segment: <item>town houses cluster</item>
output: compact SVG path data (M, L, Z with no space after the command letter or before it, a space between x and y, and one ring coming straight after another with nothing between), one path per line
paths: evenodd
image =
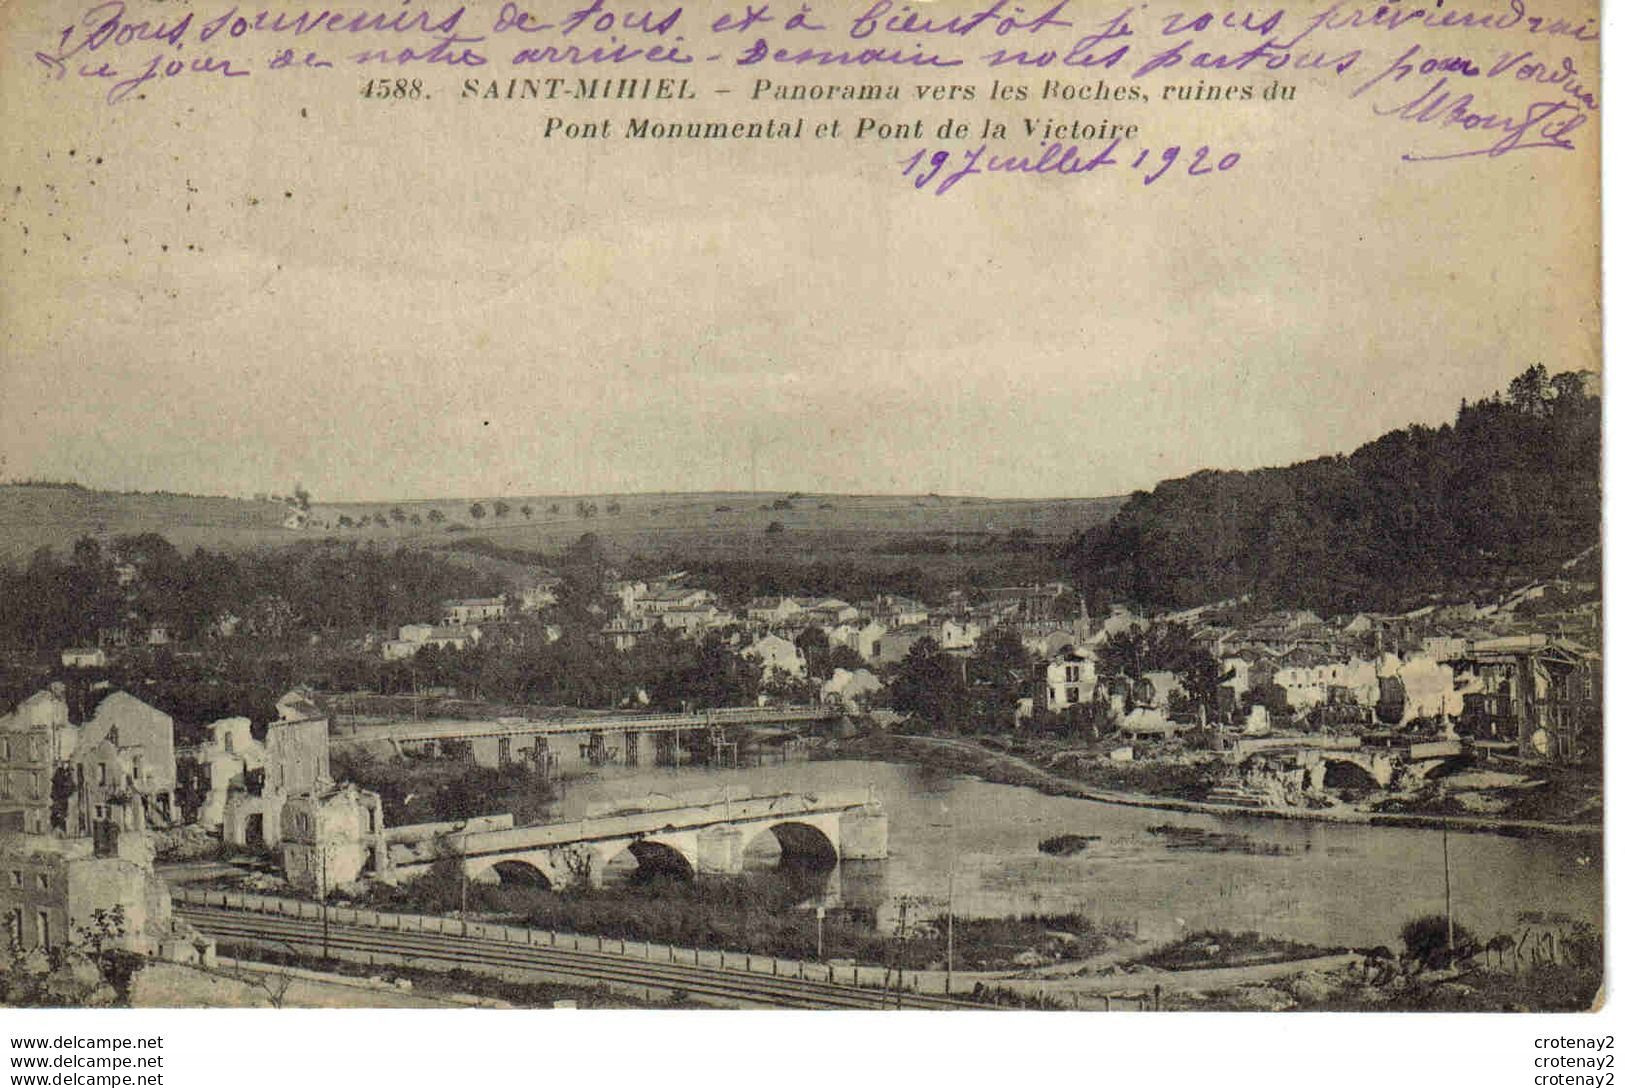
M1162 613L1141 613L1120 605L1092 619L1071 584L1056 582L951 593L937 606L892 593L852 602L838 597L760 596L731 608L679 571L652 578L611 580L597 621L604 646L626 652L661 630L694 640L714 631L761 668L762 680L808 678L807 634L817 630L820 644L852 652L830 676L818 677L820 698L856 709L877 702L889 671L926 639L947 655L969 656L991 631L1013 632L1033 665L1022 683L1031 692L1008 709L1013 726L1044 716L1088 716L1131 738L1157 738L1208 726L1256 735L1287 729L1377 730L1431 720L1526 757L1567 761L1579 757L1584 716L1598 704L1600 608L1594 584L1561 578L1523 585L1487 603L1442 601L1397 614L1362 612L1324 617L1303 609L1258 613L1244 598ZM446 601L435 621L405 626L378 646L385 660L409 657L428 645L458 650L478 645L485 631L556 603L560 578L543 575L509 596ZM1176 625L1217 664L1220 699L1197 708L1178 669L1129 666L1110 650L1113 638L1142 638ZM562 629L549 624L543 637L557 640ZM1577 596L1579 604L1542 606Z
M169 891L153 868L159 845L185 833L202 833L248 852L259 850L276 855L290 885L316 894L388 867L381 803L376 794L332 779L328 758L329 722L303 692L290 692L277 703L277 716L257 732L248 718L231 717L193 728L179 739L174 718L124 691L103 691L90 716L75 722L61 684L36 692L0 718L0 922L10 946L26 951L56 951L93 926L98 913L119 908L123 923L113 940L128 951L178 962L212 963L214 947L174 914Z
M1575 574L1523 585L1484 601L1438 600L1408 611L1322 615L1304 609L1266 610L1243 598L1154 614L1115 604L1090 615L1077 588L1061 581L950 592L929 604L894 592L852 601L835 596L760 596L728 604L683 571L633 580L610 573L597 593L565 603L566 579L532 570L505 595L443 600L437 612L391 630L308 643L300 652L360 655L366 661L414 662L424 653L484 654L532 639L588 638L636 671L645 639L717 641L761 671L760 702L824 704L817 720L845 719L875 729L935 727L928 707L904 705L899 688L959 684L976 710L973 730L1054 738L1091 759L1131 762L1229 756L1235 773L1206 794L1215 804L1342 804L1328 790L1355 767L1379 790L1469 754L1535 773L1545 766L1594 762L1600 749L1600 611L1596 582ZM0 719L0 923L15 947L52 950L115 905L124 912L123 945L144 955L205 962L214 950L175 915L153 859L186 834L273 861L290 887L317 896L369 879L394 880L414 846L446 830L437 824L386 828L380 794L334 777L329 758L329 720L309 690L290 690L263 722L239 716L183 724L95 671L128 654L119 682L139 692L142 673L185 651L159 629L119 630L90 647L52 647L74 689L45 682ZM684 713L731 709L685 705ZM230 639L216 624L204 637Z
M1155 737L1230 722L1242 736L1307 731L1382 732L1431 721L1451 735L1473 736L1481 749L1568 763L1584 755L1583 731L1600 702L1599 608L1597 602L1532 615L1526 603L1569 585L1535 583L1491 604L1455 603L1429 605L1399 614L1360 613L1324 618L1309 610L1282 610L1242 623L1226 621L1246 602L1229 601L1146 618L1119 608L1104 620L1089 637L1046 658L1033 703L1020 709L1024 717L1040 709L1059 714L1104 704L1117 728L1128 737ZM1178 710L1191 696L1180 673L1169 669L1109 670L1102 659L1108 639L1119 633L1148 633L1157 625L1183 625L1193 643L1217 662L1219 693L1213 724Z

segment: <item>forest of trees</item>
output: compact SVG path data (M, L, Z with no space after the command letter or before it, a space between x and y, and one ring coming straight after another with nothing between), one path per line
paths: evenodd
M1135 494L1110 522L1073 539L1065 559L1079 585L1142 605L1179 607L1247 594L1270 607L1305 607L1327 612L1399 607L1436 593L1463 593L1548 571L1599 541L1601 513L1600 458L1601 406L1579 373L1549 374L1537 365L1513 380L1507 394L1461 406L1454 424L1393 431L1351 453L1252 472L1205 471Z
M1007 628L996 628L982 635L968 658L947 654L936 640L928 637L915 643L901 661L887 671L887 688L882 701L893 709L912 716L922 725L955 733L976 730L1002 731L1008 727L1018 698L1031 694L1031 661L1017 634Z
M620 652L606 651L603 641L584 628L565 625L563 637L551 642L539 637L491 639L463 650L426 648L409 660L383 662L374 654L354 654L331 663L316 680L319 687L337 691L361 690L400 694L415 690L449 689L463 698L509 703L601 709L642 706L663 710L750 705L761 689L760 669L714 632L699 641L684 639L672 632L658 631L640 638L634 648Z
M233 555L201 549L184 555L160 534L117 536L105 547L89 536L78 540L66 560L43 548L20 570L0 567L0 646L35 650L96 643L99 629L164 624L176 640L196 640L226 616L237 617L242 632L274 641L304 632L346 632L392 628L438 615L442 599L501 594L501 581L440 556L412 550L308 542L271 552ZM121 587L117 568L126 564L136 570L134 582Z

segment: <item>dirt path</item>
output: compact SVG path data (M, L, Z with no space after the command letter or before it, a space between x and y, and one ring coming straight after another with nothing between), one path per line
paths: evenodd
M1267 982L1307 971L1339 972L1364 961L1362 955L1350 953L1338 954L1278 963L1174 971L1151 969L1116 975L1006 975L991 980L1004 987L1031 992L1082 994L1131 993L1148 992L1159 985L1164 993L1214 990Z

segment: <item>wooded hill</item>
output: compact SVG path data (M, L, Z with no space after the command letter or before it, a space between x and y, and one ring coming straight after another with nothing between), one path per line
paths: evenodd
M1392 431L1346 455L1324 457L1286 467L1248 471L1205 471L1136 493L1108 523L1074 536L1064 556L1078 584L1091 592L1148 606L1182 607L1251 593L1255 603L1273 607L1306 607L1327 613L1398 608L1440 594L1469 595L1545 574L1600 540L1601 403L1582 372L1551 375L1537 365L1515 379L1505 394L1461 406L1454 424Z

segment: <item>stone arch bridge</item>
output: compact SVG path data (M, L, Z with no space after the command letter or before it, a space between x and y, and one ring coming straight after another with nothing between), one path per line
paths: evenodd
M392 846L394 870L408 879L446 858L455 858L471 880L542 884L557 888L582 880L600 886L608 862L627 850L641 867L692 875L737 874L743 869L746 847L760 834L771 834L778 840L782 858L828 867L843 859L884 859L888 852L888 820L881 806L867 790L737 797L725 792L714 801L632 809L581 820L528 827L458 832L409 846Z

